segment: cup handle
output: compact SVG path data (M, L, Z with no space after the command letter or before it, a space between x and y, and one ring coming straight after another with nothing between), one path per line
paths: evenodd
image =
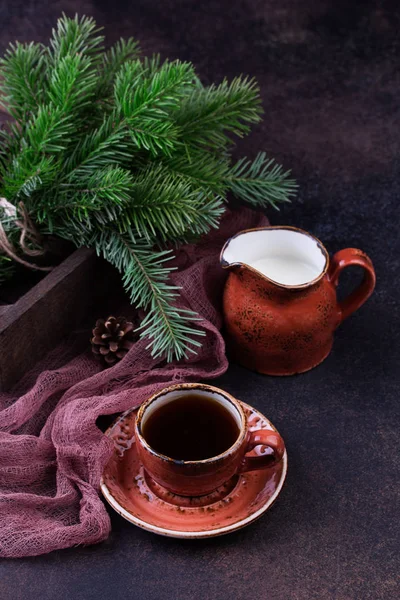
M273 450L273 454L267 454L256 456L245 456L241 464L240 472L252 471L271 467L281 461L285 452L285 447L284 442L280 435L275 431L272 430L262 429L250 433L250 435L246 449L246 453L251 451L255 447L259 445L267 446Z
M371 295L375 287L376 280L375 271L371 260L365 253L358 249L354 248L347 248L337 252L332 258L328 274L329 279L335 287L338 285L340 273L345 268L351 265L361 266L364 270L364 277L361 283L349 296L339 303L340 315L340 319L339 324L359 308Z

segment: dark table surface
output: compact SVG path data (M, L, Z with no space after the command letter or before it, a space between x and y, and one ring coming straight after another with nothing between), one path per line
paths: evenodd
M360 247L370 255L378 272L376 294L338 330L333 352L321 366L304 375L288 378L263 377L234 366L215 383L264 412L286 439L290 470L284 490L273 508L258 523L226 537L200 541L184 541L158 537L140 530L112 514L112 533L105 543L0 564L0 600L102 600L107 598L244 600L253 597L263 600L393 600L400 597L398 570L399 511L396 505L399 489L399 307L398 303L399 249L398 225L400 189L400 68L400 10L397 2L362 0L355 1L235 0L220 2L208 0L137 0L133 2L94 0L52 2L18 0L0 5L0 49L15 38L45 40L61 9L94 15L107 29L111 43L120 36L138 36L147 51L194 61L206 82L246 71L260 81L265 110L265 121L237 150L252 156L263 148L293 171L301 187L295 202L267 215L273 224L293 224L312 231L333 252L345 246ZM360 274L349 269L342 280L342 292L354 285Z

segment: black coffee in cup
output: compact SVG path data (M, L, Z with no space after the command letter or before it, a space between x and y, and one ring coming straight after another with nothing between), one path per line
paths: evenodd
M220 403L207 396L200 394L188 393L158 407L147 417L142 427L142 435L149 445L157 452L173 459L188 461L203 460L216 456L224 452L234 444L239 435L239 427L234 415Z

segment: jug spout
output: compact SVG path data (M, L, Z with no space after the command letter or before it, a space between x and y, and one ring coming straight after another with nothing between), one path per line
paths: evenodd
M263 229L252 230L245 230L237 233L227 240L222 249L220 256L220 263L223 269L232 270L239 267L244 268L251 266L251 262L256 258L256 253L248 251L252 241L250 236L248 235L254 232L263 231Z
M235 235L226 242L222 250L220 258L221 266L226 269L246 268L275 285L288 288L300 288L312 285L324 276L328 268L329 260L327 251L318 239L304 231L296 228L285 226L271 226L255 229L242 231Z

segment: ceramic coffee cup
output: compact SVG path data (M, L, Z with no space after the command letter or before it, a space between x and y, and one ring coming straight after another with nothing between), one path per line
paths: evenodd
M161 391L144 403L139 409L135 424L135 435L138 454L146 472L154 481L169 491L182 496L199 496L211 493L229 480L237 473L268 468L282 460L285 450L285 445L280 435L275 431L263 429L249 432L246 416L239 401L223 390L208 385L192 383L174 385ZM220 454L203 460L181 460L163 455L153 449L146 440L143 431L146 421L158 408L183 396L187 397L184 402L190 402L190 393L197 397L203 395L218 403L233 416L238 427L238 436L233 445ZM257 446L269 447L274 452L253 456L246 455Z

